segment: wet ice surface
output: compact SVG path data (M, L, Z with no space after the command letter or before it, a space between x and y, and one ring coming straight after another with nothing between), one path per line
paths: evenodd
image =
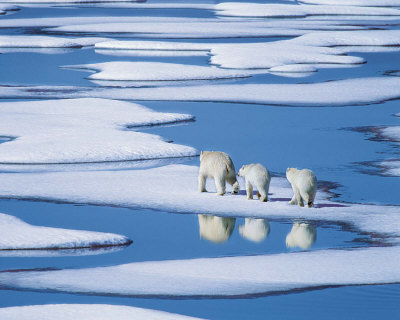
M367 140L365 133L343 129L373 126L382 128L398 126L398 101L384 101L397 98L398 47L387 47L399 44L397 32L367 33L362 38L356 30L351 39L333 31L385 28L397 29L398 17L371 16L353 17L336 15L292 20L278 19L249 21L227 17L225 28L216 29L218 19L212 10L213 4L152 2L143 3L103 4L79 4L79 8L70 7L25 6L16 14L0 18L1 34L7 36L33 33L64 45L86 37L85 28L92 36L108 38L108 47L97 42L96 49L24 48L0 48L0 84L31 87L0 87L2 98L87 97L91 94L116 98L145 99L140 103L156 111L194 115L197 121L181 125L140 128L145 133L158 135L168 141L202 150L225 150L232 156L237 167L250 162L262 162L274 173L283 174L287 166L311 167L319 179L337 183L334 190L341 201L399 205L399 181L392 177L383 177L388 171L366 175L361 162L399 159L396 148L388 141ZM306 217L296 208L287 208L288 212L271 213L267 220L245 220L243 216L258 217L264 212L263 204L240 202L241 194L235 203L244 210L235 219L233 210L221 209L220 202L229 204L230 195L219 200L209 193L212 205L224 216L215 218L217 235L200 232L198 215L188 214L184 196L167 209L174 212L178 203L184 214L92 206L81 206L35 201L1 200L0 209L33 225L124 234L135 242L130 247L119 251L49 253L39 258L21 254L17 257L1 257L2 270L53 268L76 274L83 268L93 268L156 260L155 267L164 260L181 260L239 256L238 261L260 259L279 252L285 257L292 251L319 256L327 249L371 247L378 253L374 262L379 271L375 275L385 282L397 267L387 269L386 277L379 265L385 252L389 252L387 259L395 263L391 250L396 254L397 246L380 251L379 247L391 243L394 239L364 228L369 223L378 229L397 224L397 207L368 206L372 219L360 225L328 221L324 213L352 216L341 203L304 212ZM342 318L377 319L398 313L399 285L334 288L283 295L235 299L193 299L183 300L131 298L50 293L53 283L47 283L41 292L0 290L1 306L59 303L119 304L212 319L255 319ZM322 43L314 43L315 35L305 35L300 42L309 41L306 58L314 58L322 52L325 58L368 63L344 65L334 69L318 58L314 66L295 63L301 60L275 61L274 73L252 74L251 78L231 80L180 81L159 90L162 83L155 81L144 91L135 91L137 85L148 87L149 83L88 81L86 72L64 69L59 66L107 63L117 61L183 64L209 68L210 53L219 43L226 44L222 62L238 66L263 61L252 58L229 61L237 44L246 44L250 53L265 45L251 43L279 41L283 38L200 39L210 37L247 36L296 36L329 29L333 36ZM62 193L56 200L88 203L88 197L71 183L70 191L62 190L75 176L107 177L136 177L133 171L179 163L198 165L197 157L153 161L25 166L9 164L0 166L1 172L11 172L24 191L11 190L14 196L29 195L36 185L24 182L25 177L37 175L32 181L43 183L43 178L59 176L58 188L38 188L50 195L59 189ZM172 97L187 101L185 95L214 102L217 92L209 92L213 87L224 88L235 94L248 84L282 84L276 95L275 103L282 104L281 92L293 91L286 84L319 83L303 101L303 107L270 107L271 97L262 97L264 105L227 103L226 92L222 103L168 101ZM131 204L138 199L148 199L153 205L143 203L145 207L151 207L160 200L149 189L129 189L130 183L118 185L105 182L114 195L125 195ZM108 31L138 27L147 34L126 33L123 40L135 41L141 50L132 50L112 41L122 36L108 33L101 17L110 16ZM369 77L374 79L365 87L365 79L345 82L327 97L319 92L336 85L324 85L326 81ZM282 209L291 195L281 192L271 197L277 201L266 204L267 212L280 205ZM231 290L247 291L252 282L238 283L239 277L231 277L236 284ZM28 289L29 284L16 281L22 272L3 285ZM297 275L304 284L310 260L305 258L303 267ZM358 12L389 12L397 14L397 8L369 8ZM193 283L172 272L176 280L188 281L185 290L194 290ZM328 272L316 273L324 289ZM256 98L250 90L242 96L243 103ZM357 12L357 8L336 8L336 13ZM98 192L96 199L105 202L111 195ZM7 137L0 137L1 146L14 143ZM291 92L294 106L302 94ZM306 11L291 7L295 15L304 15ZM256 263L246 262L256 272L261 272ZM41 31L40 27L60 27L61 29ZM164 188L161 197L168 200L168 188ZM99 287L110 285L100 276ZM332 5L343 5L343 1L325 1ZM91 180L78 179L80 188ZM350 252L356 263L363 261ZM321 6L315 10L334 12ZM78 32L64 35L63 29ZM355 280L339 278L348 284ZM283 279L296 276L289 272ZM355 0L345 4L360 5ZM340 260L334 259L333 264L341 265ZM121 294L122 283L115 290ZM200 278L208 275L201 269ZM313 104L325 108L308 108ZM269 92L272 86L261 87ZM36 283L29 290L39 289ZM216 275L211 263L211 274ZM216 211L209 207L207 213ZM220 231L226 225L228 231ZM77 312L85 312L77 306ZM181 39L189 36L196 39Z

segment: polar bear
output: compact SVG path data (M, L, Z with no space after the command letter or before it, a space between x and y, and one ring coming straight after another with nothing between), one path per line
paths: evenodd
M245 224L238 227L239 232L242 237L254 242L261 242L267 237L270 232L270 226L269 221L265 219L245 218Z
M240 188L238 181L237 183L235 168L233 163L230 157L226 153L218 151L202 151L200 157L200 166L198 180L198 186L199 192L207 192L205 187L206 183L206 179L209 177L214 179L217 191L217 195L224 195L226 191L226 182L232 185L233 189L232 193L238 193Z
M231 217L221 217L210 215L200 214L198 215L199 225L199 229L200 237L209 241L216 243L222 243L227 241L230 237L232 233L235 226L236 219Z
M305 223L301 223L295 222L290 232L286 238L286 245L288 248L299 247L304 250L308 249L313 245L316 240L316 228L312 225Z
M257 188L257 195L260 201L267 202L268 200L268 194L270 182L270 175L268 171L265 167L260 164L250 164L248 165L244 165L239 171L238 176L245 177L246 183L246 187L247 199L253 199L253 187Z
M288 204L298 205L303 207L305 203L309 207L313 207L316 193L317 189L317 180L315 175L311 170L305 169L300 170L296 168L287 168L286 172L286 176L292 187L294 195Z

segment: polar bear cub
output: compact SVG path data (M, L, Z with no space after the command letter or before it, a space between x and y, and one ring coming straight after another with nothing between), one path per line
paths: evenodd
M305 203L309 207L313 207L316 193L317 189L317 180L315 175L311 170L305 169L300 170L296 168L287 168L286 172L286 176L292 187L294 195L288 204L298 205L303 207Z
M260 164L251 164L245 165L239 170L238 176L245 177L246 187L247 199L253 199L253 187L257 188L257 195L260 201L264 202L268 201L268 194L270 182L270 175L268 171L265 167Z
M200 157L200 167L198 179L198 186L199 192L207 192L206 187L206 180L208 177L214 179L217 191L217 195L224 195L226 191L226 182L232 185L233 189L232 193L238 193L240 188L239 184L236 178L236 173L234 165L229 155L223 152L217 151L202 151Z

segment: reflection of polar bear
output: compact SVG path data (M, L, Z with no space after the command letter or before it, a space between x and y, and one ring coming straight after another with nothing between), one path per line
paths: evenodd
M287 168L286 172L286 176L292 187L294 195L289 203L292 204L297 204L303 207L305 203L308 207L312 207L314 205L314 201L317 189L317 180L313 172L307 169L299 170L296 168Z
M240 225L238 229L241 236L251 241L256 242L260 242L264 240L268 235L270 231L270 225L268 221L269 220L263 219L245 218L245 223L244 225Z
M232 234L235 224L236 219L229 217L221 217L209 215L200 214L198 215L199 223L199 229L200 237L208 240L215 243L219 243L226 242Z
M200 157L200 167L198 179L198 186L199 192L207 192L205 187L207 176L214 179L217 191L217 195L224 195L226 188L226 181L234 187L232 193L238 193L240 188L236 178L236 174L234 165L230 157L226 153L217 151L202 151Z
M246 183L246 187L247 199L253 199L253 187L257 188L257 195L260 200L264 202L268 201L268 194L270 182L270 175L268 171L265 167L260 164L248 164L250 165L245 165L238 171L238 176L245 177Z
M306 223L295 223L286 238L286 246L290 248L299 247L304 250L309 248L313 245L316 240L316 230L314 226Z

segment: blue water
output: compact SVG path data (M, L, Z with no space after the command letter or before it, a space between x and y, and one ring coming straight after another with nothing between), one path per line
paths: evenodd
M398 194L400 183L398 178L367 174L363 162L399 157L399 149L386 142L370 140L372 134L353 130L362 127L398 125L399 101L390 101L374 105L354 107L324 107L318 108L195 102L160 102L146 101L141 103L157 111L190 113L196 117L196 122L175 126L139 128L145 132L154 133L174 142L192 146L199 150L222 150L231 154L237 169L245 163L260 162L275 174L282 175L289 166L312 168L319 180L332 182L338 185L333 191L339 201L400 205ZM198 215L171 213L123 208L0 199L0 211L17 217L31 224L56 227L118 233L129 237L134 242L126 248L106 254L50 257L0 257L0 270L40 268L77 268L103 266L140 261L280 253L296 250L286 248L285 238L295 220L269 220L271 231L265 240L259 243L250 242L239 235L238 226L244 223L244 218L236 217L236 225L230 238L224 244L215 244L199 237ZM380 319L395 318L400 312L400 285L382 285L333 288L268 296L259 296L237 299L186 299L180 300L109 297L55 293L0 290L0 306L58 303L97 303L130 305L213 319ZM151 61L201 65L208 65L209 57L144 57L115 56L97 53L91 48L48 51L44 50L0 53L0 85L52 85L97 86L85 78L90 73L62 68L60 66L111 61ZM355 68L325 69L304 78L288 78L270 74L258 75L251 78L229 81L239 83L305 83L371 76L383 76L387 71L400 70L399 52L386 53L353 53L364 58L369 62ZM15 14L5 16L10 19L38 17L89 16L170 16L214 18L213 11L190 9L152 9L102 8L99 4L75 6L24 8ZM361 234L348 225L329 224L318 221L305 221L316 228L317 240L309 250L356 247L381 244L379 235ZM192 39L191 42L237 42L274 41L278 38ZM0 28L0 34L22 34L43 33L39 28ZM198 158L178 160L188 164L198 165ZM128 163L116 169L131 168ZM7 143L8 139L0 137L0 143ZM222 81L204 81L204 83L222 83ZM123 35L132 39L139 39L128 35ZM61 170L72 169L64 166Z

